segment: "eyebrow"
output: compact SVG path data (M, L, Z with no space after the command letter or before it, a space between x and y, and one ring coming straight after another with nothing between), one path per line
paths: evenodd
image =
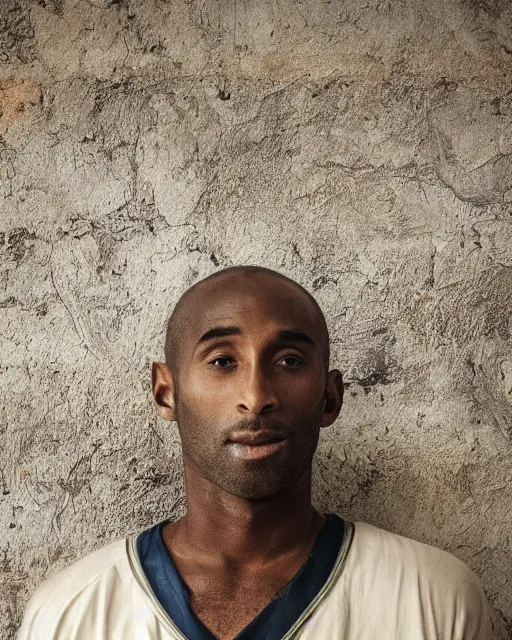
M279 330L276 335L277 341L284 341L303 342L311 345L312 346L317 346L315 341L306 331L295 329ZM241 335L242 332L240 328L236 326L219 326L211 329L204 333L198 341L198 345L213 339L238 335Z
M290 330L280 330L277 335L278 341L293 341L304 342L313 346L316 346L314 339L307 333L301 330L292 329Z
M242 333L240 328L235 326L219 326L211 329L202 335L197 344L201 344L202 343L216 338L223 337L238 335Z

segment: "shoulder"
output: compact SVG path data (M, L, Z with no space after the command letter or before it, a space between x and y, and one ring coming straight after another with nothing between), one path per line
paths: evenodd
M110 544L84 557L42 583L33 594L26 608L21 628L17 637L21 640L30 637L44 637L39 635L44 628L47 637L52 637L50 630L72 611L80 611L80 615L84 614L88 608L97 608L99 600L107 601L112 593L130 581L132 575L126 549L126 540L123 539Z
M396 567L396 571L406 571L410 574L434 581L445 587L480 586L478 578L466 564L448 552L414 540L362 522L356 522L353 543L354 554L377 566Z
M113 572L117 573L124 568L129 568L126 550L126 540L119 540L85 556L51 577L41 584L35 592L31 600L45 602L49 599L56 600L68 600L89 587L99 580L104 579Z
M349 557L351 565L350 570L355 580L369 593L378 589L382 592L388 591L388 596L423 611L423 616L432 618L432 625L439 629L451 627L461 629L464 637L487 638L489 631L489 607L479 579L465 563L448 552L361 522L357 521ZM438 637L446 637L439 631Z

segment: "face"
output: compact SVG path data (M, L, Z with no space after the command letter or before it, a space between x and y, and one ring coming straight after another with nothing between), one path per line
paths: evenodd
M340 412L343 388L339 371L330 372L326 380L323 357L322 327L314 307L304 294L291 284L268 276L229 275L207 283L194 292L188 309L190 322L185 329L180 352L179 374L175 378L164 364L155 363L153 386L155 401L162 417L177 420L186 465L215 485L228 493L250 499L268 497L304 482L310 482L312 459L318 443L319 429L332 423Z

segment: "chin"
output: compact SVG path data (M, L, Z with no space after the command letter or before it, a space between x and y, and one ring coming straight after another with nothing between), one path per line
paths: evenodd
M239 461L234 463L232 459L218 459L216 465L208 465L208 469L204 469L203 474L211 483L227 493L246 500L259 500L270 499L286 491L310 481L311 477L311 457L305 457L292 463L287 460L268 459L253 461L249 464Z
M239 476L235 479L231 478L228 480L225 478L221 485L224 490L232 495L248 500L261 500L271 498L287 490L294 484L293 479L288 475L286 479L273 477L247 478L242 478Z

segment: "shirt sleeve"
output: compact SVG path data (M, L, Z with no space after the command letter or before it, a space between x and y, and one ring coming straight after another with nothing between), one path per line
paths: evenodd
M490 608L482 587L480 581L472 571L468 569L468 580L461 595L461 606L463 622L460 636L460 640L491 640L491 623Z
M38 622L37 618L38 616L37 591L29 601L26 607L24 615L20 626L15 637L15 640L43 640L43 636L48 640L52 640L52 636L45 635L45 631Z

